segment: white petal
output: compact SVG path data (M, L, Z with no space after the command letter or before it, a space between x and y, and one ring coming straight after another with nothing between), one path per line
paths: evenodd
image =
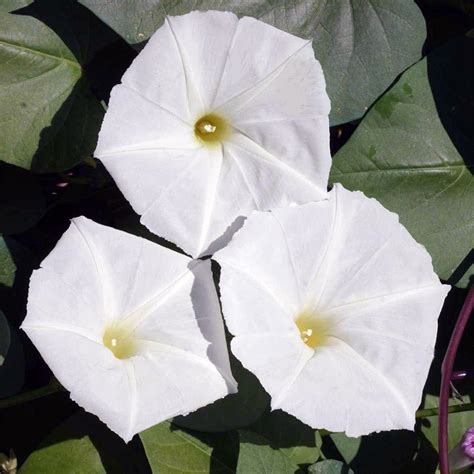
M195 96L189 97L190 109L197 115L206 113L211 109L228 59L229 51L233 42L235 32L240 22L235 14L228 12L210 11L204 12L194 11L182 16L167 17L167 21L173 32L180 50L183 63L189 83Z
M158 152L153 150L145 150L134 152L124 152L102 157L101 159L109 172L113 175L118 186L126 196L128 200L137 213L143 215L148 211L153 212L152 208L162 194L180 180L185 178L195 168L199 168L200 164L199 160L201 152L194 154L188 150L170 150ZM180 207L185 211L186 189L185 187L182 192L176 195L177 204L182 203ZM150 222L149 227L159 228L160 223L154 224ZM156 234L161 235L155 228ZM201 154L206 154L205 149Z
M207 370L219 374L218 368L222 375L235 390L236 386L231 373L228 358L222 318L217 317L220 313L219 303L211 273L211 262L207 261L194 261L189 264L186 272L156 298L148 300L146 316L135 331L136 337L142 340L152 340L150 348L153 349L153 343L171 347L178 353L182 355L191 355L202 362L207 360ZM132 318L142 318L141 311L136 311ZM213 362L214 366L209 364L209 360Z
M222 155L220 149L211 149L203 147L193 154L188 153L189 163L184 166L182 172L176 174L160 189L158 195L142 213L141 222L153 232L175 243L187 253L193 256L200 256L213 239L210 233L210 222L216 197L216 188L219 178L222 161ZM147 179L153 180L155 176L151 174ZM213 228L215 237L220 236Z
M311 42L307 43L293 55L274 73L219 108L223 115L229 117L234 127L275 157L284 157L285 164L302 174L313 183L318 185L322 190L326 190L331 162L329 144L329 119L330 103L326 92L324 76L319 62L315 60Z
M299 343L299 336L296 331L291 334L283 335L277 333L248 335L240 337L236 337L232 340L231 347L233 353L247 369L256 374L265 389L272 395L283 391L294 382L294 374L298 374L307 363L313 353L304 345Z
M85 218L77 218L45 261L42 268L34 272L28 299L28 312L22 327L29 335L57 378L71 393L71 397L87 410L95 414L127 441L137 432L173 416L185 414L237 390L230 368L223 324L209 261L196 261L148 241L95 223ZM116 358L104 343L104 333L111 325L127 327L136 347L134 353L123 359Z
M106 304L102 287L102 282L98 273L96 257L80 224L84 219L74 219L68 230L61 238L54 249L43 261L40 269L33 272L30 283L26 323L32 322L38 324L50 322L60 326L77 327L93 333L102 330L106 317ZM49 310L55 308L55 314L51 315ZM33 296L41 294L41 298ZM74 259L72 264L71 259L72 255Z
M165 22L149 40L143 49L133 62L122 78L122 83L147 98L152 102L159 104L161 108L168 110L185 121L189 121L191 117L189 108L188 87L188 78L185 73L178 44L168 22Z
M260 301L247 298L248 288L252 286L258 290L254 296L270 297L281 310L274 317L277 325L280 313L291 318L301 305L300 289L294 277L294 262L291 255L287 249L287 242L282 228L277 220L270 213L253 213L247 220L243 227L227 247L217 252L214 256L223 269L221 280L230 283L221 285L224 306L230 303L225 312L227 324L231 331L234 324L238 331L251 322L253 311L252 304L259 307ZM266 317L259 318L257 313L255 322L263 329L267 330ZM248 316L249 322L239 318L243 311ZM236 283L235 288L239 291L234 291L232 281ZM230 305L232 299L238 306ZM246 286L241 287L239 280ZM240 273L240 279L235 275Z
M389 212L374 199L369 199L359 192L350 192L337 184L331 193L330 202L335 211L331 238L321 270L310 286L317 288L325 288L320 293L318 305L325 307L345 304L386 294L396 293L439 283L439 279L431 270L431 258L422 246L416 244L404 227L400 225L396 214ZM341 274L348 275L344 281L330 270L336 263ZM383 275L384 277L375 279L373 275Z
M281 408L314 428L323 428L335 432L343 431L349 436L355 437L379 431L393 429L413 429L415 421L415 409L408 408L404 399L387 383L382 374L374 368L362 357L342 341L333 340L330 345L320 348L299 373L293 383L284 389L272 399L272 409ZM404 391L412 389L405 385Z
M236 392L236 382L232 379L228 383L217 370L213 369L207 360L193 357L189 354L174 352L167 348L155 347L149 344L146 358L135 358L130 362L133 366L136 379L136 394L134 422L134 431L139 432L167 419L181 415L185 415L218 399L230 393Z
M219 262L225 269L221 276L220 285L223 296L223 310L227 316L226 320L229 331L233 334L253 336L260 334L273 334L278 335L294 332L293 311L297 306L296 301L289 302L284 295L268 288L273 282L263 280L262 275L255 274L253 270L258 269L258 263L254 266L244 266L238 264L238 253L235 260L231 258L219 257ZM244 251L250 247L243 245L240 250ZM247 317L243 318L239 316L245 312ZM239 291L233 291L234 286Z
M313 189L312 194L319 197L313 199L320 199L326 191L331 162L329 146L329 120L327 116L313 118L299 118L283 120L267 121L258 121L253 123L235 124L236 129L253 141L255 145L266 151L266 155L275 160L280 160L282 167L286 167L286 173L289 177L299 174L306 182L305 189L310 183L317 191ZM304 192L298 193L293 189L291 195L294 201L301 203L312 201L304 196ZM284 188L283 187L283 191L290 191ZM263 167L265 162L259 165Z
M381 301L366 302L364 306L340 308L337 313L333 312L332 316L334 323L331 333L345 343L365 360L380 376L380 383L391 389L395 399L403 400L409 422L402 428L413 429L415 421L415 412L421 402L421 395L433 357L437 326L437 317L441 310L447 291L446 287L442 287L438 284L386 298ZM368 419L364 431L377 431L376 426L369 426L374 420Z
M125 152L154 150L157 157L162 150L175 149L195 149L199 146L195 140L193 127L184 122L180 118L122 84L114 87L112 91L107 112L100 131L98 144L94 155L102 160L106 166L110 155L115 155Z
M414 427L415 415L433 355L438 316L449 287L441 285L433 270L430 258L425 249L414 241L395 215L361 193L352 193L337 185L328 200L251 215L229 245L214 256L222 268L220 283L224 316L233 335L232 350L245 366L255 374L272 397L272 407L285 410L313 427L345 432L352 437L376 431ZM327 341L313 351L303 343L296 325L288 323L307 311L327 321Z
M128 378L126 364L117 358L98 341L91 340L72 330L66 329L57 329L48 325L33 326L23 324L23 328L60 382L70 393L71 398L87 411L96 415L112 430L121 436L125 441L129 441L136 432L131 424L131 415L133 400L133 389Z
M238 19L230 12L194 12L178 17L168 17L124 75L121 85L114 88L95 155L100 158L136 212L142 215L142 223L155 233L174 243L194 257L209 255L225 246L250 212L323 199L327 196L327 182L330 163L328 114L329 104L321 67L314 57L310 42L291 35L251 18ZM196 121L204 115L213 113L227 121L231 133L214 147L207 147L193 135Z
M244 17L239 21L223 72L222 78L213 106L215 108L219 108L266 79L271 75L276 73L293 57L306 47L309 41L299 38L250 17Z
M239 169L253 197L257 210L267 210L296 203L304 203L327 198L326 189L315 185L305 174L300 172L285 161L269 154L264 148L237 132L228 143L224 144L224 155L227 159L231 159Z

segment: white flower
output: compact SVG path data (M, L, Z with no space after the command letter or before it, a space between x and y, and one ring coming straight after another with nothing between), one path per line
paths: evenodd
M232 351L245 367L254 373L271 396L273 409L280 408L313 427L345 432L350 436L359 436L376 431L414 427L415 415L433 355L438 316L449 287L441 284L433 271L430 257L399 222L397 215L387 211L377 201L357 192L352 193L337 185L329 195L329 200L263 213L253 213L228 246L214 255L222 268L220 285L224 316L232 335Z
M315 60L311 42L296 37L249 17L238 19L233 13L208 11L167 18L163 26L156 32L113 90L95 154L104 164L145 225L153 232L173 242L195 257L212 253L226 244L245 216L255 209L266 210L293 202L302 203L325 198L330 164L328 116L330 105L320 64Z
M58 379L71 393L71 398L84 408L95 414L127 442L134 434L171 417L190 412L237 390L231 373L219 305L213 282L209 261L195 261L141 238L97 224L85 218L77 218L31 278L26 318L22 326Z

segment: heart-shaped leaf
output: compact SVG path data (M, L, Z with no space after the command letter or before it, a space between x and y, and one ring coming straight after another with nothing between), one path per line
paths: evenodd
M473 162L474 158L474 66L474 38L467 37L439 48L405 72L393 87L378 100L362 121L348 142L335 156L331 175L332 182L339 182L351 190L361 190L367 195L378 199L385 207L399 214L401 221L417 241L423 244L432 256L435 269L442 279L449 279L469 252L474 240L474 228L472 220L472 205L474 198ZM469 279L469 271L459 285L466 285Z
M255 424L251 425L248 429L266 438L270 446L283 452L294 464L303 465L315 463L319 459L321 448L322 440L319 432L306 425L294 417L280 410L265 413Z
M91 154L95 146L103 111L100 105L90 92L85 82L81 65L73 54L56 34L43 23L32 17L0 13L0 62L2 66L0 73L0 112L3 118L0 130L0 155L2 160L20 167L41 172L52 172L70 168Z
M11 12L22 8L27 6L33 2L35 0L2 0L0 3L0 12Z
M261 473L284 474L293 474L298 470L298 466L280 450L272 448L266 438L258 434L247 431L240 431L240 442L239 455L236 474Z
M20 474L54 474L58 473L79 474L85 473L90 474L103 474L108 473L125 474L137 472L145 472L131 444L126 444L95 417L86 413L80 412L58 426L27 459L20 469Z
M308 472L310 474L354 474L354 471L346 465L341 462L334 460L326 460L316 463L309 467Z
M228 432L216 435L206 434L182 430L170 423L163 422L139 434L144 446L152 472L158 474L192 473L199 474L207 474L211 472L218 474L230 474L235 472L235 466L238 450L238 440L236 432Z

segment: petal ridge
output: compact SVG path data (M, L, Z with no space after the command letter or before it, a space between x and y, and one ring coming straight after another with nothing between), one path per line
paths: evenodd
M128 433L126 436L126 441L131 440L135 433L136 418L136 414L138 403L137 381L135 369L133 364L133 360L125 360L127 379L129 384L130 396L130 408L129 412Z
M139 326L149 317L152 312L158 308L169 295L179 289L179 285L188 277L192 277L191 269L195 268L202 262L198 261L195 261L190 263L189 267L157 294L144 303L139 307L132 311L123 318L123 321L135 328Z
M140 97L144 100L157 107L172 116L178 120L184 125L189 128L192 128L192 124L187 121L170 110L157 102L151 99L139 91L132 87L126 83L121 83L122 86Z
M84 243L87 249L94 264L99 282L100 282L102 298L102 302L104 314L107 318L109 316L107 310L106 305L106 301L108 301L107 295L110 299L110 290L106 288L104 281L103 275L99 268L98 262L95 254L92 248L92 244L88 240L83 232L80 227L79 222L84 222L89 223L83 217L71 219L71 223L75 226L74 227L78 232Z
M316 190L318 193L323 194L314 183L305 176L290 166L284 161L276 157L267 151L243 132L239 130L234 126L238 130L240 135L244 140L241 139L237 140L233 139L229 142L234 146L244 150L256 160L261 159L265 160L266 162L284 170ZM252 148L256 148L253 151L240 142L250 144Z
M74 327L58 325L57 323L53 323L47 322L48 323L35 324L27 323L21 325L22 329L27 330L27 329L40 330L50 330L68 332L80 337L84 338L93 343L103 347L102 343L93 336L86 331L79 327Z
M234 269L234 270L243 274L257 283L273 300L282 311L286 315L291 317L286 308L279 302L277 298L273 293L264 283L260 281L255 277L241 268L236 266L220 256L217 260L222 267L222 263Z
M232 159L236 165L237 168L246 186L253 201L255 205L257 210L261 210L262 208L258 202L255 196L255 194L251 187L243 170L240 164L238 159L232 151L228 147L227 152L227 153Z
M240 106L232 110L233 113L237 112L250 102L268 86L283 70L291 60L295 57L306 47L312 43L312 40L309 40L295 51L278 66L255 83L220 105L216 107L216 110L221 110L229 106L233 102L248 94L248 96ZM251 95L252 89L254 91Z
M329 337L336 339L348 348L355 357L351 359L360 366L369 370L386 385L408 417L413 419L413 425L415 421L415 415L407 404L405 399L399 389L393 385L393 383L389 380L375 367L346 341L336 336L332 335ZM348 355L344 354L345 358Z
M210 161L210 167L209 180L211 184L208 187L205 203L205 211L202 224L201 233L199 237L197 254L200 255L205 249L210 228L213 211L217 197L217 191L221 175L223 158L222 145L219 148L219 154L211 153L207 154ZM218 164L214 163L218 157Z
M196 98L199 100L202 111L206 108L202 97L198 89L195 85L191 78L193 72L189 69L189 65L185 59L185 53L181 45L173 28L171 20L172 17L166 16L165 20L169 27L172 36L179 52L180 59L182 63L187 89L188 103L190 108L192 101Z

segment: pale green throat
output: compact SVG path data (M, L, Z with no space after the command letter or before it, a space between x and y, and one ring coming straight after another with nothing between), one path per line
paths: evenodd
M103 343L113 354L118 359L126 359L131 357L137 353L138 345L136 340L128 329L122 326L117 325L113 325L106 328L103 337Z
M309 347L313 349L327 344L329 333L328 335L329 325L328 320L310 312L303 311L296 317L295 323L299 331L302 341Z
M195 135L199 140L204 142L207 144L211 144L220 142L227 138L230 132L228 123L220 116L216 114L207 114L196 121L194 129Z

